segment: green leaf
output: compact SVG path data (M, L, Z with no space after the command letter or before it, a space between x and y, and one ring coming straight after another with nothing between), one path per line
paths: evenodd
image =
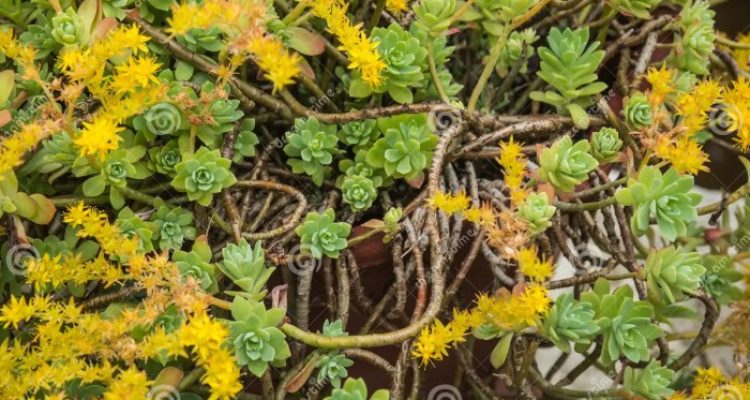
M349 95L356 98L361 98L366 97L372 94L372 90L370 86L365 82L361 79L354 79L351 83L349 89Z
M413 103L413 95L410 88L395 86L391 86L388 90L389 95L398 103L403 104Z
M512 341L513 337L513 333L508 333L500 339L493 349L490 356L490 360L493 367L497 369L501 367L505 362L507 358Z
M104 191L106 187L106 178L100 175L96 175L89 178L83 183L82 188L83 194L89 197L95 197L101 195Z
M175 65L175 77L177 80L186 81L192 77L194 72L194 68L191 64L183 62L178 60Z
M288 47L292 48L305 55L310 56L316 56L322 54L325 50L325 41L322 36L317 33L310 31L300 27L288 27L286 31L288 39L287 43Z
M0 73L0 106L8 100L11 93L12 93L14 86L15 72L12 70L6 70L1 72Z

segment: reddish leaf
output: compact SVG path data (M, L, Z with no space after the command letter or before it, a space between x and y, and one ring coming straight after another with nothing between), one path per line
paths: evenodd
M285 389L288 393L295 393L300 390L303 386L308 380L315 368L318 357L316 353L315 355L311 356L303 368L286 384Z
M297 50L299 53L310 56L314 56L322 54L325 50L325 41L322 36L318 34L299 27L290 27L286 29L288 36L288 46L293 49Z

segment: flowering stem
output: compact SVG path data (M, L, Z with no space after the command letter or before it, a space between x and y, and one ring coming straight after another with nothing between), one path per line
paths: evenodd
M368 34L377 26L380 20L383 9L384 11L386 0L378 0L374 11L368 24Z
M164 204L162 200L156 197L151 196L134 189L132 189L126 186L122 186L124 187L111 188L111 190L118 190L126 197L132 200L138 201L142 203L148 204L154 207L158 207Z
M737 42L727 38L723 37L720 35L716 35L716 39L714 40L720 44L730 47L738 49L750 49L750 43L743 43Z
M287 26L292 25L302 14L306 8L306 1L299 1L295 7L283 18L282 22Z
M444 89L439 77L434 58L434 49L433 42L428 38L427 42L428 58L428 62L431 76L436 89L442 101L450 105L450 101Z
M615 197L609 197L602 200L593 202L583 203L571 203L559 201L554 201L553 205L559 209L565 211L570 211L575 212L596 210L608 207L616 203Z

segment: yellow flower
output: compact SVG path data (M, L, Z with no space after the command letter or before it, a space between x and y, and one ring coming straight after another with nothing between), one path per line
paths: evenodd
M273 91L275 92L292 83L295 77L299 75L301 71L299 66L300 58L298 54L293 54L284 49L280 41L268 35L264 35L251 40L248 45L248 50L255 55L257 64L265 72L265 78L272 82L274 86Z
M450 328L446 326L439 320L435 320L433 324L422 329L415 342L412 354L415 358L419 358L424 366L432 361L440 361L448 354L447 350L451 347L453 335Z
M358 70L363 80L373 87L379 86L382 82L381 72L387 67L381 56L376 49L378 44L370 39L363 31L360 24L352 25L346 14L348 4L341 0L318 0L311 3L312 13L316 16L325 20L329 31L335 35L341 44L340 48L346 52L350 63L347 68ZM405 0L388 0L396 7L405 6Z
M514 141L512 136L509 141L500 144L500 153L497 161L503 168L505 172L504 180L510 191L511 204L515 206L525 200L527 192L523 187L523 181L526 176L526 158L522 151L522 147Z
M96 115L92 122L83 122L83 128L73 142L78 148L81 155L88 156L86 155L97 156L101 161L109 152L117 149L121 138L118 133L124 129L118 126L114 121L101 115Z
M469 207L470 201L464 192L459 192L453 196L451 193L444 193L439 191L427 202L434 208L440 210L449 215L466 211Z
M692 391L693 398L708 398L714 391L718 387L728 382L728 380L717 367L706 368L697 368Z
M121 372L110 385L103 398L105 400L143 399L147 398L149 387L149 383L148 378L144 372L139 370L134 367Z
M112 88L118 93L128 93L138 87L146 87L153 83L158 85L159 81L156 74L160 66L153 58L147 57L140 57L138 58L130 57L126 63L116 67L117 74L114 78L111 84Z
M667 68L664 63L661 68L657 69L652 67L648 71L646 75L646 80L651 84L651 89L648 94L649 101L653 108L661 106L667 96L673 92L674 82L673 84L674 76L674 70Z
M463 212L464 217L469 221L484 227L493 226L496 220L495 214L490 203L484 203L479 207L471 207Z
M11 294L9 302L4 305L0 310L0 321L6 329L10 326L14 328L18 328L18 324L33 317L36 312L36 307L34 306L34 302L28 303L25 297L17 297Z
M551 259L541 260L537 255L537 250L535 246L531 246L523 249L517 253L516 258L520 271L528 277L537 282L542 282L551 277L553 273L553 267Z
M405 0L386 0L385 8L392 14L399 14L408 10L408 2Z
M745 71L750 71L750 49L739 47L732 47L731 52L740 68ZM744 45L750 44L750 34L743 33L738 36L735 41Z

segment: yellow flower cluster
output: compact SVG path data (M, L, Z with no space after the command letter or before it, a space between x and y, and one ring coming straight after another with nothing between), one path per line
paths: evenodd
M171 11L172 15L168 20L169 27L166 31L174 35L183 35L193 28L217 27L227 36L227 49L230 54L228 66L220 66L216 72L220 77L226 78L250 56L265 73L265 78L274 84L274 93L292 83L301 72L300 65L301 60L300 56L285 49L281 41L266 31L264 24L268 17L266 5L262 1L226 0L207 0L199 4L188 2L173 5Z
M456 213L462 213L470 208L470 200L465 193L461 191L455 194L440 192L439 190L432 198L428 200L428 204L434 208L442 211L449 215Z
M689 174L694 175L702 171L708 171L708 167L705 165L709 159L707 154L702 151L702 146L692 139L688 137L682 136L675 139L667 135L663 135L658 137L655 145L653 149L656 156L669 162L673 166L675 170L683 174Z
M5 174L23 163L23 158L26 153L38 145L39 142L57 132L59 127L56 122L44 120L46 121L34 121L21 125L19 129L11 136L0 142L0 181L4 179Z
M77 228L79 237L94 237L99 241L102 252L97 259L88 263L81 263L78 254L63 258L46 255L28 263L29 281L41 286L73 281L129 279L135 287L145 289L146 297L138 303L127 306L117 313L106 317L98 312L87 313L71 299L68 303L54 302L51 298L39 295L30 298L13 296L0 310L0 324L7 328L17 329L22 327L34 337L33 341L24 340L22 335L0 344L0 398L25 398L41 391L56 394L72 380L80 380L81 384L99 383L107 387L103 399L146 398L150 384L145 373L134 366L135 362L161 356L192 357L197 365L205 370L202 381L211 388L210 400L232 400L242 388L239 368L227 345L228 332L225 326L207 314L206 294L194 283L183 281L176 267L163 255L151 258L139 251L137 239L123 237L102 212L79 204L66 211L63 221ZM134 326L151 327L163 312L174 305L185 320L176 331L168 333L162 328L155 328L138 342L132 335ZM113 256L127 263L129 274L125 274L106 260L104 256Z
M73 140L82 156L96 156L101 160L111 151L117 149L120 139L119 132L123 129L117 125L162 99L165 89L160 83L156 76L160 66L154 59L144 55L148 51L146 45L148 38L140 33L137 27L121 25L110 33L102 40L85 49L73 48L64 50L58 60L58 65L63 73L70 79L69 91L66 96L69 103L75 101L85 87L103 104L102 109L95 114L90 122L84 122L83 127ZM115 66L113 74L105 76L109 60L129 55L123 63ZM68 104L68 109L73 110L72 104Z
M646 80L651 86L648 96L649 103L651 104L652 108L657 108L663 104L667 97L673 92L675 83L674 84L675 71L666 67L666 65L662 65L662 67L658 69L651 67L647 72L645 76Z
M36 51L30 46L20 43L14 38L14 32L10 29L0 29L0 53L15 61L23 67L23 78L40 83L41 81L39 72L34 63L36 56Z
M722 96L726 111L731 123L728 127L729 131L736 131L737 135L735 139L740 148L746 151L750 148L750 84L746 77L739 77L733 84L731 88L725 88Z
M691 137L702 130L708 120L708 113L712 105L718 101L722 92L722 88L718 82L709 79L700 82L695 85L691 91L681 93L676 99L676 109L678 115L682 117L681 125L686 129L684 134Z
M551 259L542 259L538 257L536 246L530 246L519 251L516 256L519 270L526 276L537 282L542 282L549 278L553 275L553 264Z
M738 66L745 71L750 71L750 48L737 46L730 49L734 58L737 62ZM740 33L735 39L735 41L745 46L750 45L750 34L744 33Z
M385 6L386 10L393 14L397 15L407 11L408 9L408 4L407 0L386 0Z
M503 288L494 296L483 294L478 297L474 308L469 311L454 311L452 321L445 325L437 319L432 325L423 328L416 340L412 352L412 356L421 360L422 364L427 364L432 361L441 361L455 344L465 341L465 336L470 329L485 325L490 325L498 330L508 332L538 326L541 318L545 316L549 310L551 302L545 287L537 283L533 283L523 287L517 287L512 294Z
M347 53L350 63L348 67L352 69L357 69L361 75L363 80L373 87L379 86L382 82L382 73L386 65L377 49L378 43L372 41L362 29L361 24L352 25L347 15L348 4L342 0L303 0L309 2L314 15L325 20L329 31L336 36L340 44L339 48Z
M693 386L690 395L684 392L675 392L668 400L693 400L716 399L740 399L749 398L750 394L750 384L744 383L737 378L731 378L726 376L717 367L698 368L693 382Z
M526 158L522 151L522 147L514 141L512 136L509 141L505 142L500 145L500 154L496 161L503 167L505 173L504 180L510 192L511 205L514 207L524 201L527 195L527 191L523 186L523 180L526 176Z

